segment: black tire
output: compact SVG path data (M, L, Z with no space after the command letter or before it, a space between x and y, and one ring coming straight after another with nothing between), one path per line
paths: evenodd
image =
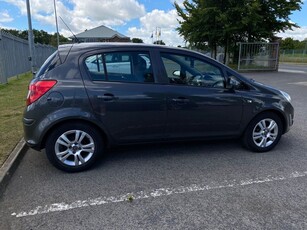
M68 172L79 172L87 169L91 167L96 161L99 156L103 154L104 148L104 144L103 139L100 133L93 127L89 125L81 123L68 123L56 128L48 137L46 141L46 153L49 160L55 167L61 170Z
M270 112L266 112L261 114L260 114L253 119L249 124L246 129L243 135L243 142L244 146L253 151L258 152L264 152L272 150L278 143L281 137L283 129L283 125L281 119L277 114Z

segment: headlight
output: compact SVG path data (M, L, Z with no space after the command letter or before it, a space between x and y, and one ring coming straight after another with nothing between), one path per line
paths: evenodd
M289 94L281 90L280 91L280 92L285 98L287 100L290 102L291 102L291 98Z

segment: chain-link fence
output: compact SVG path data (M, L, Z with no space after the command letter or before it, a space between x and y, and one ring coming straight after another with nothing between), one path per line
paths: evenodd
M0 84L8 82L8 78L27 72L31 70L31 64L29 60L29 46L27 40L21 39L8 33L4 32L0 30ZM35 44L35 51L36 63L37 67L40 67L49 55L53 53L56 49L55 47L39 44Z
M303 63L307 63L307 50L281 50L280 53L280 62L286 62Z

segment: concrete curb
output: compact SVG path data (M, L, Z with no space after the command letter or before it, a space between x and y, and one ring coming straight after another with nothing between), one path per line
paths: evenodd
M0 169L0 197L1 197L7 186L9 181L17 168L23 157L28 149L28 147L25 142L23 138L22 138L11 153Z

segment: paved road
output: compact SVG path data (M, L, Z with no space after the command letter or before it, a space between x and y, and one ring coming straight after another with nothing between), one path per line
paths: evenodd
M248 76L280 88L291 94L296 111L294 128L283 137L279 145L272 152L257 154L243 149L238 141L196 142L130 147L112 150L94 169L81 173L70 174L59 171L49 164L44 154L29 149L0 201L0 229L150 229L307 229L307 116L307 74L283 72L274 73L248 74ZM129 197L134 197L131 202L127 201Z
M307 63L298 64L294 64L288 63L287 64L281 63L279 66L279 72L302 73L306 73L307 75Z

